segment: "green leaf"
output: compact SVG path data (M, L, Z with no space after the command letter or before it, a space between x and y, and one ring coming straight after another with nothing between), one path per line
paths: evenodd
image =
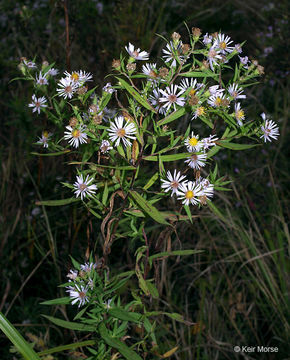
M191 211L189 205L184 205L184 208L189 219L191 223L193 223Z
M86 341L78 342L65 345L63 345L46 350L36 353L40 356L42 356L54 353L61 352L68 350L75 349L80 347L84 347L88 346L93 345L96 343L96 340L88 340Z
M121 308L111 308L113 309L109 309L108 313L114 317L120 319L120 320L129 321L136 323L140 323L142 316L140 313L129 312Z
M242 144L232 143L222 140L220 140L216 142L216 144L222 147L234 150L244 150L252 148L261 145L259 144Z
M93 332L96 330L95 326L88 325L75 322L71 322L60 319L45 315L41 315L51 321L53 323L61 327L66 328L71 330L84 331Z
M80 199L78 198L67 198L69 199L56 200L38 201L36 201L36 205L53 206L60 206L69 204L80 201Z
M128 360L142 360L142 358L135 352L126 345L119 340L112 337L109 333L104 323L99 324L99 331L100 335L107 344L112 347L116 349Z
M158 178L159 177L159 173L157 171L149 180L143 188L145 190L146 190L152 186Z
M102 198L102 204L105 205L106 205L108 197L108 183L106 180L105 184Z
M178 75L180 76L189 77L193 77L197 78L200 77L204 78L211 77L215 79L219 78L218 77L218 75L209 70L204 70L200 72L192 72L182 73Z
M190 153L179 153L175 154L167 155L162 155L162 160L163 162L167 162L179 160L187 158L190 156ZM158 156L152 155L154 156L148 156L144 157L144 160L151 161L158 161Z
M39 356L38 356L32 348L29 343L26 342L22 336L16 329L2 313L0 311L0 328L17 349L26 360L40 360Z
M135 200L142 210L143 210L151 217L156 221L159 223L167 225L169 225L169 224L165 219L163 215L152 205L146 200L138 193L136 191L130 190L130 194L133 199Z
M70 304L71 300L69 297L61 297L63 298L59 298L51 300L46 301L39 303L42 305L55 305Z
M183 107L175 111L169 115L157 122L159 123L156 123L160 126L166 124L175 120L179 118L185 114L186 113L186 109Z
M227 223L227 219L226 218L218 208L217 206L212 203L212 202L208 200L207 203L207 204L213 213L224 222Z
M189 249L185 250L178 250L170 252L163 252L155 254L149 257L149 262L150 266L152 266L152 262L154 259L161 258L165 256L176 256L191 255L204 252L202 251L204 250L194 250Z
M152 296L152 297L156 299L159 298L159 294L157 289L155 285L153 285L155 284L149 281L150 280L145 280L146 282L147 287L149 291Z
M130 85L124 80L120 78L117 77L118 81L122 84L120 85L125 88L140 104L147 109L155 113L156 113L156 110L148 103L146 99L145 99Z
M69 153L70 152L72 151L68 149L63 151L52 153L43 153L31 152L30 154L38 156L57 156Z

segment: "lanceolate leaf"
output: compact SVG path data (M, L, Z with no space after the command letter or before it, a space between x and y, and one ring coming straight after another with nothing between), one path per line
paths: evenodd
M202 251L204 250L193 250L187 249L189 250L178 250L170 252L163 252L155 254L149 257L149 264L152 265L152 261L155 259L160 258L167 256L176 256L191 255L204 252Z
M169 224L165 219L163 215L152 205L146 200L138 193L135 191L131 190L130 193L131 197L135 200L142 210L143 210L151 217L156 221L159 223L167 225L169 225Z
M43 156L57 156L65 154L71 152L71 150L67 149L69 150L59 151L61 152L49 153L43 153L31 152L32 155Z
M62 352L67 350L76 349L76 348L88 346L93 345L96 343L96 340L88 340L86 341L78 342L65 345L63 345L46 350L39 352L38 355L41 356L50 354L58 352Z
M158 124L160 126L168 123L174 121L174 120L179 118L185 114L186 113L186 109L184 108L180 108L164 118L159 121Z
M232 143L222 140L216 142L217 144L218 145L222 147L234 150L244 150L252 148L257 146L260 144L242 144Z
M190 156L190 153L176 153L178 154L164 155L160 156L162 159L162 161L167 162L179 160L187 158ZM144 157L144 160L151 161L158 161L158 156L152 155L153 156L148 156Z
M42 315L53 323L61 327L63 327L72 330L83 331L92 332L96 330L97 329L93 326L79 323L75 322L71 322L60 319L45 315Z
M21 354L26 360L40 360L39 356L38 356L30 345L30 344L26 342L22 336L10 322L5 317L1 312L0 314L0 328L9 339L14 345Z
M142 97L135 89L124 80L120 78L117 77L122 86L143 106L149 110L153 111L151 112L156 112L156 111L147 101L147 100Z
M134 322L135 323L140 323L142 316L140 313L135 313L127 311L121 308L113 308L108 311L110 315L121 320Z
M36 205L53 206L60 206L69 204L80 201L80 198L70 198L68 199L56 200L38 201L37 200Z
M115 338L112 337L109 333L104 323L101 323L99 327L99 332L104 341L110 346L116 349L128 360L142 360L142 358L135 352L126 345L119 340Z

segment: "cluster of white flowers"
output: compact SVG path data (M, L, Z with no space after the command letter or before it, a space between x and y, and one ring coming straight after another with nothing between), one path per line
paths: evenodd
M182 204L187 205L191 204L193 205L202 204L202 205L206 203L206 200L212 198L214 193L214 186L210 183L208 179L200 177L195 181L188 181L185 175L181 175L180 170L178 173L175 168L173 175L167 170L167 179L161 179L162 183L161 187L167 192L171 191L171 196L176 195L178 199L182 201Z
M58 84L59 88L57 89L58 95L63 97L65 99L69 98L70 99L72 98L74 94L80 87L84 86L86 82L91 81L92 81L92 76L90 73L86 73L86 72L81 70L79 71L75 71L71 73L70 73L66 71L64 73L65 77L61 78Z
M70 285L66 287L70 297L73 305L78 303L78 307L83 306L90 301L91 290L93 290L94 286L94 281L93 281L95 269L97 268L97 263L86 263L80 266L80 270L71 269L67 275Z

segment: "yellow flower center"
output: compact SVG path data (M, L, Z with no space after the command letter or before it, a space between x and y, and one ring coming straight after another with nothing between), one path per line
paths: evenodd
M190 97L191 96L195 95L196 91L195 89L191 89L189 93Z
M205 108L204 107L200 107L196 109L196 115L199 116L206 114L205 113Z
M220 42L220 48L224 50L224 48L225 50L227 46L225 42L223 41L224 42Z
M48 131L43 131L43 137L47 138L48 136Z
M194 137L193 137L189 139L189 144L192 146L196 146L198 142L198 139Z
M236 113L236 118L239 119L243 118L244 116L244 111L242 110L238 110Z
M222 99L219 97L217 97L215 101L215 103L218 107L219 106L222 104Z
M118 129L117 134L117 136L122 138L123 137L126 135L126 132L124 128L120 128L122 129Z
M191 199L195 196L194 195L193 191L189 190L185 193L185 198L187 199Z
M80 135L80 131L76 129L72 131L72 135L74 138L78 138Z
M73 72L71 76L72 80L77 81L79 79L79 75L75 72Z

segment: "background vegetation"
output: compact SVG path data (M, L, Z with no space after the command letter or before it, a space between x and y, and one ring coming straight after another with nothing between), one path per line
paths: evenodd
M30 342L35 342L38 350L82 339L80 335L67 330L61 330L47 321L41 314L53 315L56 310L38 304L42 301L54 298L62 293L56 286L63 281L70 267L69 253L82 262L86 253L90 251L101 256L96 240L99 230L85 210L78 205L50 208L36 206L36 201L67 197L67 191L61 186L60 181L72 181L72 175L60 158L39 158L31 155L36 140L43 128L27 106L31 91L24 82L8 82L19 74L17 66L22 56L39 61L56 62L56 67L62 71L70 66L72 70L82 69L93 73L95 83L102 87L108 80L103 78L111 72L111 63L129 41L157 57L165 43L154 34L169 35L175 31L187 35L184 23L201 28L205 32L224 31L237 42L247 41L244 47L246 55L256 58L265 68L265 75L258 86L248 94L247 117L256 116L264 111L278 123L281 135L278 142L237 154L224 152L217 156L220 171L233 181L229 192L216 194L215 201L224 214L219 218L207 209L198 212L194 224L185 223L176 233L162 232L157 244L152 244L152 249L164 250L193 248L206 250L201 254L180 259L170 258L160 261L158 271L158 287L160 298L151 304L152 309L165 309L180 313L196 325L190 326L159 317L157 331L164 351L179 346L172 359L238 359L244 357L233 352L233 345L250 345L279 346L279 354L249 354L248 359L286 359L289 353L289 314L287 274L289 267L289 234L287 223L289 216L289 172L288 77L287 31L289 27L286 1L192 1L166 0L66 1L47 0L29 1L2 0L0 7L1 50L0 54L1 158L1 181L0 185L1 225L0 260L1 264L0 309ZM135 246L129 242L127 247L117 245L110 255L111 272L130 269ZM0 339L0 359L18 358L2 333ZM79 348L75 353L64 352L54 359L78 359L85 358ZM67 6L70 28L69 48L66 41L64 4ZM61 308L63 315L69 317L70 308ZM51 257L50 248L55 245L56 257Z

